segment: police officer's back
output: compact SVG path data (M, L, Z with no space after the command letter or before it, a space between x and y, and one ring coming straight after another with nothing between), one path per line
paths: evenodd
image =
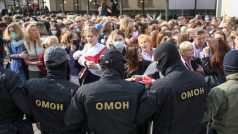
M21 108L28 113L33 115L36 120L40 122L41 128L42 133L72 133L77 130L73 128L66 128L64 124L64 115L68 105L70 102L71 98L76 91L79 86L75 84L71 83L66 80L67 60L67 55L66 51L58 46L53 46L46 49L44 56L44 61L47 68L47 76L44 78L39 78L33 79L26 81L23 86L19 86L22 90L24 94L28 94L26 98L23 96L19 98L19 103L23 103Z
M140 98L144 92L144 86L137 84L128 82L122 79L124 72L124 62L123 55L118 51L114 49L108 49L100 56L99 63L101 67L102 71L102 75L100 80L86 85L81 86L75 95L71 102L70 106L69 106L65 116L65 120L66 124L70 125L75 124L80 124L85 121L86 121L88 131L97 134L135 134L136 130L135 117L137 110L139 104Z
M203 113L205 109L205 103L208 91L207 86L202 76L194 72L187 70L181 61L178 51L175 45L171 42L166 42L157 47L154 52L154 56L157 66L156 68L161 71L164 77L158 80L153 83L150 89L150 94L149 99L154 100L154 98L157 98L156 103L154 103L155 107L151 107L150 109L144 107L148 107L148 104L143 104L142 102L142 107L140 110L141 113L138 114L139 119L151 115L144 112L148 110L150 112L157 108L156 112L153 117L154 124L153 127L153 134L198 134L200 130L200 124ZM139 114L144 113L143 117ZM149 104L153 104L150 102Z
M27 120L23 120L23 112L20 111L17 107L14 102L18 101L17 98L13 97L12 95L13 95L15 91L17 86L22 83L21 79L19 77L16 73L9 70L5 69L1 66L0 67L0 134L33 134L33 132L31 124L32 123Z

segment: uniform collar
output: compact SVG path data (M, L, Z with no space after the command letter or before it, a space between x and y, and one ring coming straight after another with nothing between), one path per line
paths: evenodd
M110 69L106 69L102 71L101 79L122 79L122 77L119 72L115 71L117 70Z
M171 66L166 69L164 73L163 72L161 73L165 76L172 72L176 70L182 70L186 69L186 68L182 62L181 60L180 60L176 62Z
M226 76L226 79L229 80L238 80L238 72L234 73L233 73Z
M47 78L54 79L66 79L66 71L58 70L50 71L49 69L47 72Z

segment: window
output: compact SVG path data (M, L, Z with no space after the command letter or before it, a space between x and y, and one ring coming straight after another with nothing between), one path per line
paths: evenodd
M130 0L122 0L123 2L123 7L125 8L129 8L129 2L128 1Z
M153 7L153 0L144 0L143 1L144 1L144 7L147 8ZM137 0L138 7L142 7L142 1L141 3L142 0L139 0Z

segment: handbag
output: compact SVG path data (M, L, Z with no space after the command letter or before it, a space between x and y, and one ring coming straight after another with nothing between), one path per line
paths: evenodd
M88 67L83 67L79 72L79 79L84 80L85 80L86 77L88 73Z

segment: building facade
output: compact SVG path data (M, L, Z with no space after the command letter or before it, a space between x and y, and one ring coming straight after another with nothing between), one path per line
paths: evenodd
M86 13L86 12L88 8L88 1L89 3L89 13L95 13L97 9L97 7L101 4L103 0L1 0L0 1L1 4L1 1L5 1L6 5L6 7L19 6L26 6L28 2L31 6L32 3L39 3L39 5L40 9L43 5L48 7L51 12L73 12ZM194 15L194 13L207 14L214 15L215 13L216 5L216 1L218 0L168 0L169 2L169 14L172 15ZM121 1L122 1L123 9L123 13L128 14L134 14L141 13L142 11L142 4L144 4L144 8L145 14L150 13L163 14L165 13L166 5L166 0L114 0L112 1L116 2L119 6Z

